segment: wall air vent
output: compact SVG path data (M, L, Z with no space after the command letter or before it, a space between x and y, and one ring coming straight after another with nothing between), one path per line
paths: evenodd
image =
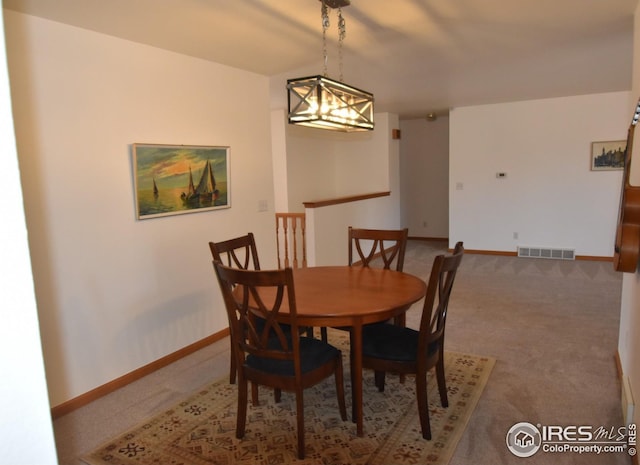
M571 249L536 247L528 247L518 246L517 251L517 257L534 258L557 259L564 260L575 260L575 250Z

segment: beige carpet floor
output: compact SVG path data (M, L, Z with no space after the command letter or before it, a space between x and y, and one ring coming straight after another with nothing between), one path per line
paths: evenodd
M450 302L447 330L446 351L481 354L497 359L488 383L449 463L453 465L531 464L629 465L629 457L622 455L597 456L585 454L538 454L527 459L516 458L506 449L505 438L510 427L521 421L545 424L619 425L622 421L619 384L615 364L619 326L619 315L622 274L614 271L611 263L594 261L565 261L465 254ZM225 339L69 414L55 420L54 425L59 461L61 465L82 465L80 458L114 436L171 407L198 388L226 375L229 361L228 343ZM446 242L409 241L404 270L424 278L428 275L433 256L446 250ZM408 325L415 327L419 314L419 303L407 313Z
M526 459L513 456L505 447L505 436L510 427L519 422L546 425L563 425L620 426L622 422L620 391L615 359L617 348L622 274L614 271L612 263L601 261L569 261L466 254L451 297L447 327L446 349L456 351L467 351L494 357L498 360L485 393L451 461L452 465L524 464L529 465L628 465L631 459L625 454L606 455L563 453L539 453ZM433 252L431 245L413 243L411 257L404 265L424 278L429 271L418 264L429 260ZM410 311L407 326L417 325L417 312Z

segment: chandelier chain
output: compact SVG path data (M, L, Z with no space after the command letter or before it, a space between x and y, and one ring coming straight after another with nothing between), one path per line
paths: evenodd
M323 41L323 72L325 77L328 77L328 58L326 34L330 26L330 22L328 8L325 0L321 0L321 13ZM339 80L343 82L343 43L346 36L346 22L343 16L341 6L338 9L338 40L339 76Z
M343 42L346 35L346 22L343 16L342 17L342 12L341 8L338 8L338 20L339 42L339 80L343 83Z
M327 6L324 0L322 0L321 13L322 24L323 36L323 48L324 70L324 76L328 78L328 59L326 39L326 32L330 25Z

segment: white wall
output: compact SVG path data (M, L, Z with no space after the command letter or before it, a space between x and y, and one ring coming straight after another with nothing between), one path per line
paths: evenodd
M634 423L640 424L640 281L640 270L636 273L623 273L623 280L618 351L624 376L628 377L635 402ZM634 47L632 91L629 101L629 115L637 102L640 95L640 4L635 10L634 23ZM640 186L640 167L639 152L635 149L630 168L630 183L635 186ZM636 148L638 146L638 127L635 131Z
M254 231L264 266L275 266L275 239L268 79L262 76L46 20L5 10L8 55L18 148L36 290L51 403L55 406L227 327L227 320L212 271L207 243ZM231 209L136 221L130 151L134 142L230 146ZM258 212L259 201L266 200L270 211Z
M287 173L275 181L276 186L285 184L288 191L288 212L306 212L307 232L307 256L309 266L347 264L347 226L388 229L400 229L400 188L399 141L391 139L391 130L400 127L397 115L383 113L375 114L375 131L363 133L342 133L290 125L286 124L286 118L278 116L279 112L274 111L272 121L286 126L286 150L274 153L274 160L286 159ZM304 208L303 202L308 202L391 190L391 196L319 208ZM273 132L277 135L281 131L276 127Z
M304 210L303 202L313 201L389 190L390 125L398 126L396 114L375 114L375 128L373 132L344 133L290 125L283 119L282 124L286 125L287 186L289 194L289 205L290 211L300 212ZM394 148L398 144L394 140Z
M439 117L434 121L428 121L424 118L400 121L401 134L400 155L402 225L409 228L409 237L448 238L449 231L449 117Z
M9 84L6 63L3 21L0 17L0 165L3 176L4 191L7 195L0 196L0 205L3 215L0 231L3 243L0 264L0 299L3 303L0 307L0 364L3 374L0 378L0 410L2 417L0 424L0 464L12 465L45 464L57 464L56 452L50 416L45 375L29 251L12 116Z
M364 228L383 229L400 229L399 223L394 220L393 212L397 212L399 205L399 196L390 196L381 197L317 208L306 208L309 266L316 266L346 265L348 261L348 226Z
M398 119L396 115L385 113L374 114L375 128L373 132L343 134L343 140L336 144L336 155L334 171L334 176L336 180L336 196L344 196L391 190L398 190L392 186L394 176L398 176L397 154L398 141L391 142L391 128L398 128Z
M360 134L346 134L355 137L336 144L334 150L338 154L335 159L336 183L335 191L317 199L311 198L303 199L308 201L328 198L387 191L392 193L388 196L317 208L306 208L308 251L309 265L342 265L347 263L348 226L381 229L400 229L400 190L399 141L391 139L391 130L398 127L398 115L384 113L375 115L376 129L364 137ZM298 172L300 176L312 177L312 173Z
M285 127L288 201L288 207L291 212L304 212L303 202L308 201L335 197L337 188L335 176L336 150L336 143L345 135L324 130L289 125L284 119L280 123Z
M612 257L620 191L621 171L590 171L590 145L592 141L625 140L630 119L628 91L601 94L460 108L450 112L450 245L461 239L469 250L514 251L518 245L571 248L579 255ZM506 179L496 179L496 172L506 172ZM513 233L518 232L519 239L514 239Z
M288 191L287 161L286 152L286 111L283 109L276 109L271 112L271 126L272 148L273 172L274 186L276 186L274 194L274 211L280 213L284 213L289 212Z

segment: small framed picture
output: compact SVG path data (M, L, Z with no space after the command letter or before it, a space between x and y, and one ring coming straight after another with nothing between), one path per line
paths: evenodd
M142 219L230 208L229 163L229 147L221 146L201 146L145 144L135 143L133 147L133 162L137 216L138 219Z
M626 146L626 140L620 140L616 141L597 141L591 143L591 171L612 170L622 170L624 167L624 161Z

